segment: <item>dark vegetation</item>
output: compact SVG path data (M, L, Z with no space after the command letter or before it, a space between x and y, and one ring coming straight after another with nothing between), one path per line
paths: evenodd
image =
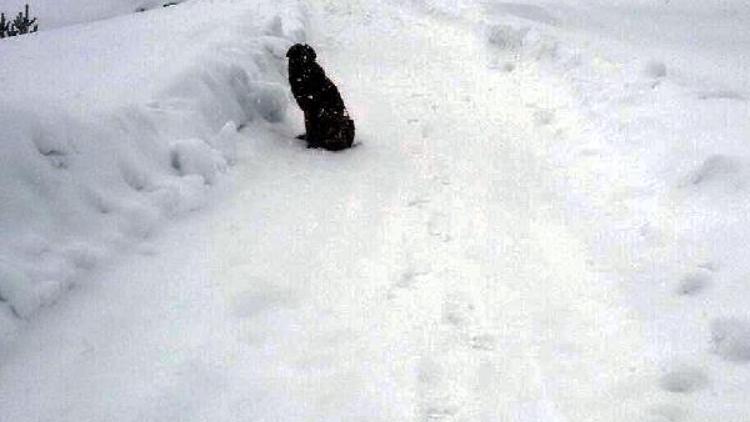
M161 4L164 8L178 5L182 0L174 0L176 1L172 1ZM144 12L150 9L151 8L143 7L139 7L134 11L139 12Z
M36 32L38 29L37 18L30 18L28 3L25 7L25 12L19 12L13 20L6 20L5 13L0 13L0 39L3 38L26 34Z

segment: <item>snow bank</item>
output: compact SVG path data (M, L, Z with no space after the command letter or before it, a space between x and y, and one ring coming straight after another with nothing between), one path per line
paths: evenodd
M8 334L45 305L51 304L92 269L128 246L147 238L169 218L202 207L210 188L236 159L237 126L262 118L272 123L283 121L287 100L283 60L287 45L304 37L306 16L298 1L267 1L224 1L220 9L211 1L196 1L83 26L65 28L0 41L0 54L8 64L0 70L0 111L0 234L0 334Z

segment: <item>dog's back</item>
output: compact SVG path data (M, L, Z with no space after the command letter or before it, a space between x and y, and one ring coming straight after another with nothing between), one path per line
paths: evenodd
M328 80L322 68L316 62L308 63L290 61L289 70L289 81L293 95L302 109L306 111L319 106L319 100L320 94L326 87Z

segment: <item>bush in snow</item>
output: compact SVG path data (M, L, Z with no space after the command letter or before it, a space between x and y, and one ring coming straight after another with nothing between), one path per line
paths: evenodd
M5 38L7 35L10 26L10 22L6 22L5 14L1 12L0 17L0 38Z
M38 30L37 18L29 18L29 7L28 3L25 7L25 13L19 12L13 21L6 21L5 14L0 12L0 38L10 37L35 32Z

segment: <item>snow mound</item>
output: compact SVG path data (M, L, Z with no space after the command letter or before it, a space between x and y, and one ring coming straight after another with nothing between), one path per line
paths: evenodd
M226 171L227 165L227 160L221 153L210 146L204 141L199 139L189 139L174 142L171 146L171 161L172 165L182 176L195 175L202 177L206 184L214 184L217 180L218 174Z
M0 55L16 67L0 69L3 97L0 103L0 144L0 227L4 240L0 245L0 335L10 333L42 307L52 304L90 271L123 250L151 236L167 219L204 206L211 186L220 182L221 176L237 159L238 127L259 118L272 123L283 123L288 100L285 88L284 52L291 43L305 39L306 12L297 0L246 2L224 1L220 9L211 1L196 0L174 7L160 8L93 24L48 31L0 43ZM123 44L118 39L125 26L137 36ZM93 61L81 56L81 49L103 52ZM48 69L76 69L55 78Z
M276 83L274 84L261 84L255 86L253 98L254 104L256 109L263 119L271 123L276 123L282 120L285 114L286 109L289 103L289 99L286 86Z

